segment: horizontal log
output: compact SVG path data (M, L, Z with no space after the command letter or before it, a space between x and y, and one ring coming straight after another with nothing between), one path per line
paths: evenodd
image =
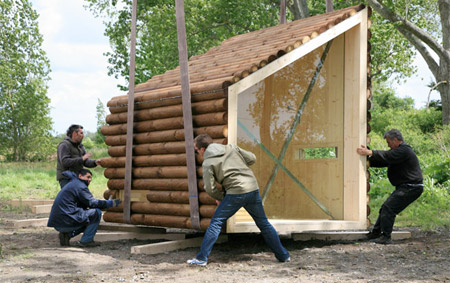
M188 179L136 179L132 181L132 185L131 189L140 190L156 190L177 191L188 191ZM123 190L124 186L124 179L110 179L107 183L107 187L112 190Z
M154 120L167 118L174 117L178 117L183 116L183 112L182 103L177 105L172 105L164 107L153 108L140 110L135 111L134 116L134 121L138 122L141 121ZM198 102L192 104L192 113L195 115L218 112L223 112L227 110L227 98L220 98L222 99L204 101ZM122 112L120 113L113 113L106 116L106 122L111 125L112 124L119 124L127 122L127 112Z
M139 133L169 130L183 129L184 125L184 121L183 117L174 117L163 119L153 120L138 122L134 123L134 132ZM193 116L193 126L199 128L197 127L202 127L219 125L223 125L227 124L227 112L219 112L217 113L211 113L196 115ZM101 127L101 133L105 136L121 135L127 133L127 123L123 124L107 125Z
M132 202L131 207L131 212L141 214L163 215L174 216L190 216L190 204L165 203L159 203L137 202ZM200 205L199 208L200 216L203 217L211 218L213 215L217 206L215 205Z
M135 134L134 137L134 144L142 144L162 142L184 141L184 129L177 130L171 130L151 132ZM214 126L206 127L194 128L194 135L196 136L205 133L209 135L214 139L217 139L227 137L228 133L227 125L222 125L220 126ZM105 139L105 143L109 146L117 146L126 144L126 135L118 135L114 136L107 136Z
M187 178L187 166L166 166L164 167L143 167L133 168L132 173L132 177L137 179L142 178ZM121 179L125 178L125 168L107 168L104 172L104 176L109 179ZM202 177L201 167L197 167L197 175Z
M103 220L106 222L121 223L125 223L123 217L123 212L113 212L107 211L103 213Z
M147 167L170 166L186 166L186 154L168 154L145 156L134 156L132 159L132 163L133 167ZM102 159L101 166L105 168L125 168L125 161L126 157L108 157ZM203 161L199 155L196 155L196 162L200 165Z
M142 89L136 92L134 98L135 106L135 110L159 107L164 106L181 104L181 85L173 85L175 86L161 88L156 86L151 86L147 89ZM199 82L190 85L191 87L191 102L193 103L202 101L218 99L227 97L227 90L223 82L232 78L229 76L215 79L205 83L203 82ZM121 96L113 97L107 104L111 113L127 112L128 98L126 94ZM137 88L145 87L145 82L135 87Z
M185 153L185 141L180 141L178 142L167 142L159 143L143 144L137 145L133 147L133 156L144 155L151 155L166 154L170 154ZM112 146L108 148L108 154L112 157L122 157L126 155L126 146ZM214 139L213 142L221 144L227 144L227 139Z
M131 222L136 225L142 225L155 226L177 228L192 229L191 221L189 217L179 216L156 215L140 214L131 214ZM200 225L202 230L206 230L210 223L210 218L200 218Z
M104 191L103 196L105 200L107 200L111 197L113 199L117 199L118 197L119 192L116 190L110 190L108 189Z
M150 202L167 203L178 203L189 204L189 192L181 191L149 191L147 194L147 198ZM216 204L215 200L211 197L205 192L200 192L198 196L199 203L204 204L214 205Z

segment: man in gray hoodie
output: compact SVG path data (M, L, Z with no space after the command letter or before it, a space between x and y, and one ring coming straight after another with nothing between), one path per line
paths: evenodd
M216 199L218 206L212 218L203 240L200 251L195 258L187 261L187 263L193 265L206 266L210 252L220 233L223 225L232 216L242 207L251 215L262 234L265 241L280 262L286 262L291 260L288 252L282 245L277 233L266 217L259 192L257 181L252 171L248 166L255 163L256 159L255 155L234 145L223 145L214 143L211 137L206 134L201 134L194 139L194 147L197 154L204 158L202 166L205 191L212 197ZM222 185L223 191L218 190L216 182Z

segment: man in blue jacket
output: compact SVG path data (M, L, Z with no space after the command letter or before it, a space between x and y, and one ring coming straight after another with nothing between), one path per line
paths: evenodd
M94 241L94 237L97 231L99 223L101 219L102 213L100 209L105 209L118 206L121 200L101 200L94 198L88 187L92 179L92 172L86 169L81 169L78 174L71 171L63 171L64 177L70 180L62 189L56 197L52 207L47 226L55 228L59 233L60 246L70 246L69 239L83 232L83 235L79 244L83 247L88 247L99 246Z
M372 230L368 235L367 238L379 244L392 244L391 236L396 216L421 195L423 191L423 177L418 159L412 148L404 142L401 132L395 128L385 133L384 137L390 149L389 151L377 150L371 150L362 145L357 150L358 155L369 156L370 167L388 167L388 178L392 185L396 187L394 191L383 204L380 209L378 218Z

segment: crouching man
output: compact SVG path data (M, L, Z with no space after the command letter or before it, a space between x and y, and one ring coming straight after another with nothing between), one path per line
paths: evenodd
M64 177L70 180L62 189L57 196L52 207L47 226L55 228L59 233L60 246L70 246L69 239L83 232L83 235L79 244L83 247L91 247L100 245L94 242L94 237L97 231L102 215L101 209L105 209L118 206L121 200L101 200L94 198L88 187L92 179L92 172L86 169L81 169L78 174L71 171L63 171Z
M197 154L204 158L202 166L205 191L212 197L216 199L218 206L211 220L203 239L200 251L195 258L187 261L189 265L206 266L210 252L220 233L222 227L228 219L232 216L242 207L251 215L267 244L274 253L276 258L281 262L287 262L291 260L288 252L282 245L275 229L269 222L265 214L256 178L249 166L255 163L256 159L255 155L234 145L223 145L214 143L211 137L206 134L201 134L194 139L194 148ZM216 185L216 181L222 185L224 192L219 191Z

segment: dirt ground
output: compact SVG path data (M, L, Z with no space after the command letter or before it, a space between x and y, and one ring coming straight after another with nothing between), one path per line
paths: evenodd
M450 233L449 228L426 232L414 228L402 229L411 231L412 235L411 239L397 241L392 245L383 246L368 242L297 242L290 239L281 239L291 255L291 263L279 263L268 249L261 236L256 234L236 235L229 235L229 241L214 247L207 267L190 267L184 262L194 256L198 249L194 248L156 255L134 255L130 253L131 246L146 244L146 241L128 240L105 242L99 247L89 248L71 247L63 248L59 246L57 234L53 229L43 227L14 229L6 225L6 219L31 218L37 215L11 213L0 210L0 282L197 282L362 282L450 282Z

